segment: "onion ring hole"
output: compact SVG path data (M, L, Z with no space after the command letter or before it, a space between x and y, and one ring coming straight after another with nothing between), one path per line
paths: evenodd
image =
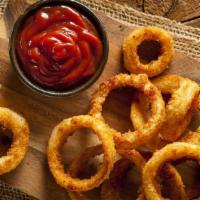
M106 100L103 105L103 108L102 113L106 123L111 127L123 133L127 132L129 130L133 131L133 127L131 123L130 116L130 109L132 101L133 96L135 96L134 94L136 93L136 89L135 89L128 87L124 87L122 88L118 88L111 91L106 99Z
M0 157L5 156L12 143L12 138L13 134L12 131L2 126L0 126Z
M65 167L66 172L67 171L69 166L73 160L78 155L86 149L87 147L95 145L100 144L100 142L97 136L94 134L92 129L86 128L80 128L75 131L73 135L68 138L67 143L66 141L62 149L62 162ZM83 179L85 178L89 178L93 175L94 175L100 162L101 159L102 161L102 155L100 160L99 157L101 156L96 156L95 158L91 158L86 168L86 170L80 171L76 177L77 178ZM66 152L71 152L69 153Z
M162 53L162 48L161 44L157 41L153 40L145 40L138 46L137 51L137 53L139 57L141 63L143 64L147 64L151 62L151 61L158 60L159 57Z

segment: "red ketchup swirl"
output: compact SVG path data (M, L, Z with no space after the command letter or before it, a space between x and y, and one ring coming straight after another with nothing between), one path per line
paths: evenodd
M26 20L19 35L17 47L17 53L24 72L34 81L41 86L46 88L63 89L79 84L89 79L96 71L102 55L102 44L96 29L92 23L85 17L72 8L65 6L57 6L53 7L45 7L40 9L33 15L26 19Z

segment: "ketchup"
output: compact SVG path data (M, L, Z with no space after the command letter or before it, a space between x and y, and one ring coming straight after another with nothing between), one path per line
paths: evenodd
M96 29L92 23L84 16L77 11L67 6L55 6L53 7L45 7L40 9L26 20L22 27L21 31L18 38L17 49L18 58L21 64L23 70L28 77L41 86L45 88L56 89L63 89L71 87L81 83L89 79L96 71L102 55L102 44Z

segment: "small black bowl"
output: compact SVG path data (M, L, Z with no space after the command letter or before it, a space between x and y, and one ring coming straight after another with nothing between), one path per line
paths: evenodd
M84 5L76 1L70 0L43 0L45 1L40 1L28 7L25 11L17 20L14 25L11 35L9 43L9 48L10 46L9 52L12 65L20 79L22 80L22 82L30 88L42 94L47 96L56 97L71 96L76 94L86 89L90 86L98 79L102 72L104 68L107 61L108 56L109 48L108 42L105 30L102 24L102 23L94 13L94 12ZM57 5L61 5L68 6L75 9L88 18L93 24L97 30L103 46L103 54L99 65L97 70L93 76L88 80L82 84L70 89L61 90L47 89L42 88L41 86L29 79L20 66L20 63L17 56L16 49L17 39L19 31L25 20L39 9L46 6L55 6Z

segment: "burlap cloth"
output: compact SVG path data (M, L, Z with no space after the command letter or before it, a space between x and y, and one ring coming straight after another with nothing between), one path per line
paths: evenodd
M79 0L83 3L96 10L103 12L109 16L116 19L123 23L128 25L141 26L152 25L164 28L174 35L175 43L175 48L179 51L183 52L188 55L200 61L200 29L187 26L165 18L153 15L143 13L135 10L125 5L114 3L110 0ZM28 195L8 185L1 181L0 182L0 200L36 200L35 198ZM2 15L5 9L8 0L0 0L0 15Z

